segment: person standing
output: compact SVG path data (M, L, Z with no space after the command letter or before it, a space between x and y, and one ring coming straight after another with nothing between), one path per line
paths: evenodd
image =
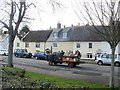
M81 55L81 54L78 50L75 52L75 56L77 56L80 61Z

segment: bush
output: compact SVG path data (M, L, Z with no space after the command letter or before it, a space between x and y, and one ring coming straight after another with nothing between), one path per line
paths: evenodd
M25 71L26 73L25 69L19 70L15 70L11 71L6 69L7 68L4 68L1 70L2 74L2 88L44 88L45 89L57 87L55 85L51 83L46 80L33 80L30 78L29 77L25 77Z

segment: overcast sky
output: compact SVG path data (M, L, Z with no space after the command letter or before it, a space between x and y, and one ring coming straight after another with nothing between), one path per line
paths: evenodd
M42 11L39 11L39 14L36 9L30 8L32 9L28 11L30 12L26 14L29 16L29 17L34 19L35 20L30 20L28 26L29 24L30 29L33 30L45 30L51 28L49 27L54 28L58 27L57 26L57 23L60 22L62 27L63 27L64 24L67 27L71 26L72 24L74 25L78 25L79 22L81 26L83 24L78 18L74 11L75 7L76 7L75 0L51 0L52 1L57 1L62 4L61 8L56 8L56 10L54 11L51 5L51 3L50 5L48 1L50 0L27 0L25 1L30 2L34 2L39 9L40 10ZM0 1L0 5L4 5L5 0L1 0ZM89 2L92 0L84 0ZM79 1L84 1L82 0L76 0ZM94 0L97 1L102 1L100 0ZM16 0L14 1L18 1L20 0ZM86 22L85 22L86 24L88 23ZM24 24L26 24L25 22ZM9 0L6 0L7 1Z
M43 12L40 13L40 16L35 17L35 21L32 21L31 26L32 29L49 29L51 26L51 28L55 28L57 27L57 23L60 22L62 27L63 27L64 24L66 27L71 26L71 24L76 25L81 22L79 20L78 18L74 12L74 11L71 5L72 5L72 0L59 0L59 2L63 5L59 8L56 8L56 9L54 12L53 9L50 4L43 3L41 6L44 8Z

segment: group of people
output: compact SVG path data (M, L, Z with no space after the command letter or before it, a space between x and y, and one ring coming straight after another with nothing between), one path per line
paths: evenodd
M69 50L65 55L65 53L62 49L61 51L59 51L55 54L58 56L62 56L60 55L64 56L62 55L73 56L78 56L79 60L81 58L81 54L80 51L76 50L74 54L73 51Z

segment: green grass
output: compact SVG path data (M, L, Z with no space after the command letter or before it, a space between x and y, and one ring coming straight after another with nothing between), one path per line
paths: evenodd
M62 78L55 76L47 75L33 72L29 71L26 71L25 76L29 77L33 80L47 80L52 83L53 83L57 86L61 88L68 88L74 86L72 87L77 87L86 86L90 88L108 88L108 84L99 83L86 81L76 80L72 79ZM21 69L15 68L10 68L6 67L8 69L6 70L12 71L19 70Z
M42 79L46 79L51 82L56 84L57 86L65 88L73 86L78 86L76 87L83 86L87 86L91 88L108 88L108 84L99 83L86 81L76 80L72 79L62 78L55 76L47 75L33 72L29 71L27 71L26 74L26 76L28 76L33 79L36 80Z

